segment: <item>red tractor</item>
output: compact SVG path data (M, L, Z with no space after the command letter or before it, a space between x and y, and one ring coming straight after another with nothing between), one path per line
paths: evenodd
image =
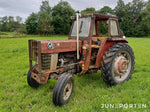
M28 83L31 87L36 88L42 84L46 84L49 79L56 79L57 81L53 93L53 104L61 106L68 102L72 93L74 86L74 78L72 74L76 74L79 76L83 75L87 72L97 72L97 70L101 70L101 75L103 79L106 83L110 85L114 85L122 83L130 78L134 68L134 54L131 47L125 43L128 43L119 27L118 20L116 16L108 15L96 14L92 14L94 13L86 15L80 15L72 16L72 19L74 19L70 32L68 40L46 40L42 41L34 40L29 40L29 59L30 69L28 73L27 79ZM102 37L102 32L104 34Z

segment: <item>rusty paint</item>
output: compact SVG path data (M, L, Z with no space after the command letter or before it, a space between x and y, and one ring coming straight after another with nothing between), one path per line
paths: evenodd
M126 39L122 38L111 38L110 40L110 38L106 40L109 42L119 42L128 43L128 41Z
M108 39L110 38L105 38L102 42L98 52L95 66L98 68L102 67L101 66L101 62L103 58L104 53L110 48L108 47L110 47L119 42L127 43L128 42L124 39L122 38L118 38L114 39L116 38Z
M46 84L48 80L49 76L49 74L54 73L65 70L63 69L56 69L58 70L54 70L46 72L42 74L39 74L32 72L31 77L35 80L40 84ZM59 74L57 78L53 78L55 79L58 79L59 75L60 76Z
M91 21L91 24L89 36L90 39L89 44L89 49L86 54L86 57L84 65L85 65L84 68L84 70L88 70L90 65L90 61L92 48L91 47L92 42L92 38L94 27L95 19L94 17Z
M99 25L99 21L96 21L96 36L99 36L98 25Z
M62 71L65 69L59 69L50 71L44 73L43 75L49 75L51 73Z
M46 84L48 80L49 76L48 75L44 75L36 74L32 72L31 77L35 80L40 84Z
M109 50L107 49L115 43L111 43L107 44L106 41L107 43L107 38L103 40L99 49L97 56L96 62L96 66L97 68L101 67L100 61L101 63L102 59L102 58L106 50Z
M28 43L29 47L29 63L31 73L32 71L32 58L31 60L32 56L31 58L31 52L32 48L31 50L31 44L32 40L30 40L28 41L29 45Z
M83 52L82 52L84 60L85 60L86 56L87 51L88 53L89 47L88 45L88 50L87 49L83 49ZM84 40L83 45L87 45L85 44L89 45L88 44L86 40L85 42Z
M58 53L63 52L76 51L77 49L77 41L75 40L51 40L53 41L49 40L51 41L41 41L41 53ZM52 42L54 45L55 46L54 49L48 49L48 47L47 46L49 42ZM81 41L79 41L79 46L81 51Z
M79 61L78 64L79 66L83 66L81 65L84 64L84 61Z
M41 73L41 69L42 71L41 66L41 42L39 41L38 40L37 45L38 49L37 47L38 51L37 49L38 53L38 58L37 63L38 61L38 67L37 65L39 73Z

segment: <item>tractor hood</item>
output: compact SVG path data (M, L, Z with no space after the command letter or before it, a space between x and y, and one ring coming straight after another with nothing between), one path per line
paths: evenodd
M47 40L45 41L41 41L41 53L58 53L63 52L76 51L77 49L77 41L75 40ZM79 47L81 50L81 41L79 41Z

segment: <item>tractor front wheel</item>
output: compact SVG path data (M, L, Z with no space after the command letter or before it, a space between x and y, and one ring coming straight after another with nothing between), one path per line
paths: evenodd
M57 105L61 106L67 103L68 102L73 91L74 85L74 78L71 74L67 73L63 73L65 74L62 74L60 78L58 80L54 88L53 95L53 102L57 107Z
M34 80L31 76L31 74L30 70L28 71L27 80L28 84L33 88L38 88L40 84ZM36 65L33 65L32 69L35 70L36 69Z
M110 85L114 85L124 82L124 81L129 79L130 78L132 73L133 73L134 65L135 61L134 63L134 54L131 47L128 45L123 43L119 43L117 44L116 44L109 48L109 50L105 52L104 56L103 57L103 61L101 62L102 68L101 66L101 71L102 73L101 74L103 79L106 83Z

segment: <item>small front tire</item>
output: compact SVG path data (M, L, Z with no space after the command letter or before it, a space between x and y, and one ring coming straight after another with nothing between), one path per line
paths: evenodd
M31 86L33 88L38 88L40 84L35 81L31 76L31 73L29 69L27 77L27 81L30 87ZM36 69L36 65L33 65L32 69L34 69L32 70Z
M73 91L74 85L74 79L73 75L72 75L68 73L65 73L61 75L61 76L58 80L54 88L53 95L53 102L56 106L58 106L56 105L61 106L67 103L69 100Z

